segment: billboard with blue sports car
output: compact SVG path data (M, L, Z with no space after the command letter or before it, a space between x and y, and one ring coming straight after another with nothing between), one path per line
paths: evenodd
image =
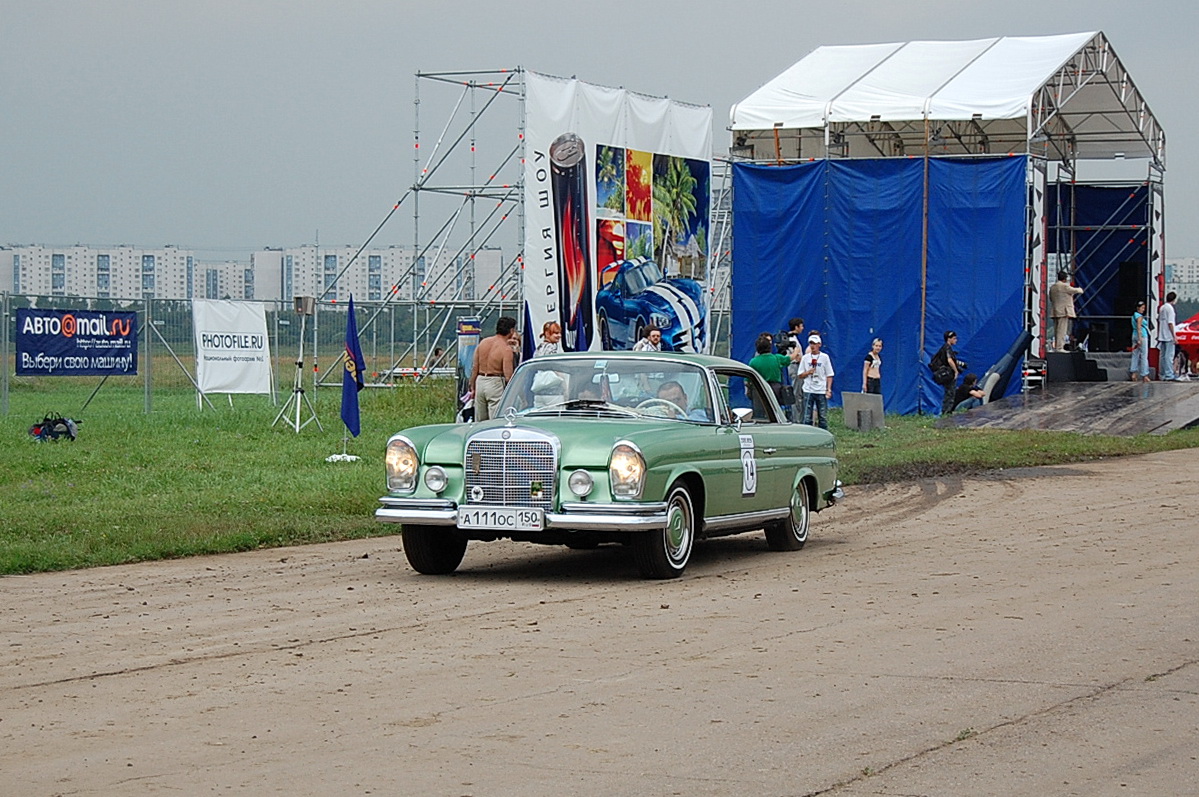
M596 322L603 350L629 350L641 338L646 327L652 324L662 332L662 348L667 351L702 352L707 350L706 320L707 316L706 289L700 281L683 277L666 277L657 263L644 257L610 264L601 273L602 286L596 296Z
M665 345L678 351L707 351L705 284L708 278L711 175L711 108L530 72L526 73L525 201L526 223L524 282L525 311L524 352L531 353L537 346L536 336L548 322L557 322L562 330L560 345L564 351L629 349L647 323L663 327Z

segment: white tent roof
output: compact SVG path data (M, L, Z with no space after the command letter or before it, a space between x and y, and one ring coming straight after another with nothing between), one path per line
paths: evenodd
M974 121L981 129L991 122L1007 121L991 129L1000 136L1018 134L1026 140L1039 133L1070 138L1076 157L1164 157L1164 136L1101 32L1088 32L1038 37L1005 37L967 41L936 41L820 47L731 108L731 127L734 132L821 128L843 124L889 123L889 129L914 129L914 121Z

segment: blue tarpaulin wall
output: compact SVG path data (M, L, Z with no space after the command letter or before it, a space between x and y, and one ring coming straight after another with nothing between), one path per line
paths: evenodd
M819 330L836 371L833 404L840 404L840 392L861 390L863 361L874 337L883 338L883 395L886 412L939 412L943 390L933 382L926 362L942 344L945 329L958 331L960 354L979 377L1006 352L1023 328L1027 188L1024 156L974 159L930 159L928 183L928 244L927 279L922 278L922 224L925 180L923 159L817 161L791 166L734 165L733 186L732 357L748 362L760 332L778 332L794 316L804 317L807 331ZM922 305L925 309L925 336L921 343ZM1008 392L1020 388L1015 379Z

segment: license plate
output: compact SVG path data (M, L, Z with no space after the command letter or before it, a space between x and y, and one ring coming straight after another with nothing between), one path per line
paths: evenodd
M539 531L544 529L543 510L536 508L480 507L459 507L457 517L457 526L466 529L524 531Z

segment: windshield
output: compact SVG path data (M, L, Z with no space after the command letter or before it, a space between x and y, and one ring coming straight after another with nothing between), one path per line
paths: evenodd
M666 418L685 422L714 423L716 419L707 373L703 368L689 363L646 357L615 358L597 355L593 357L538 358L522 364L517 370L503 397L501 414L512 408L522 415L541 414L606 414Z
M662 279L662 272L654 261L645 261L639 264L627 268L624 277L629 294L636 294L647 290Z

